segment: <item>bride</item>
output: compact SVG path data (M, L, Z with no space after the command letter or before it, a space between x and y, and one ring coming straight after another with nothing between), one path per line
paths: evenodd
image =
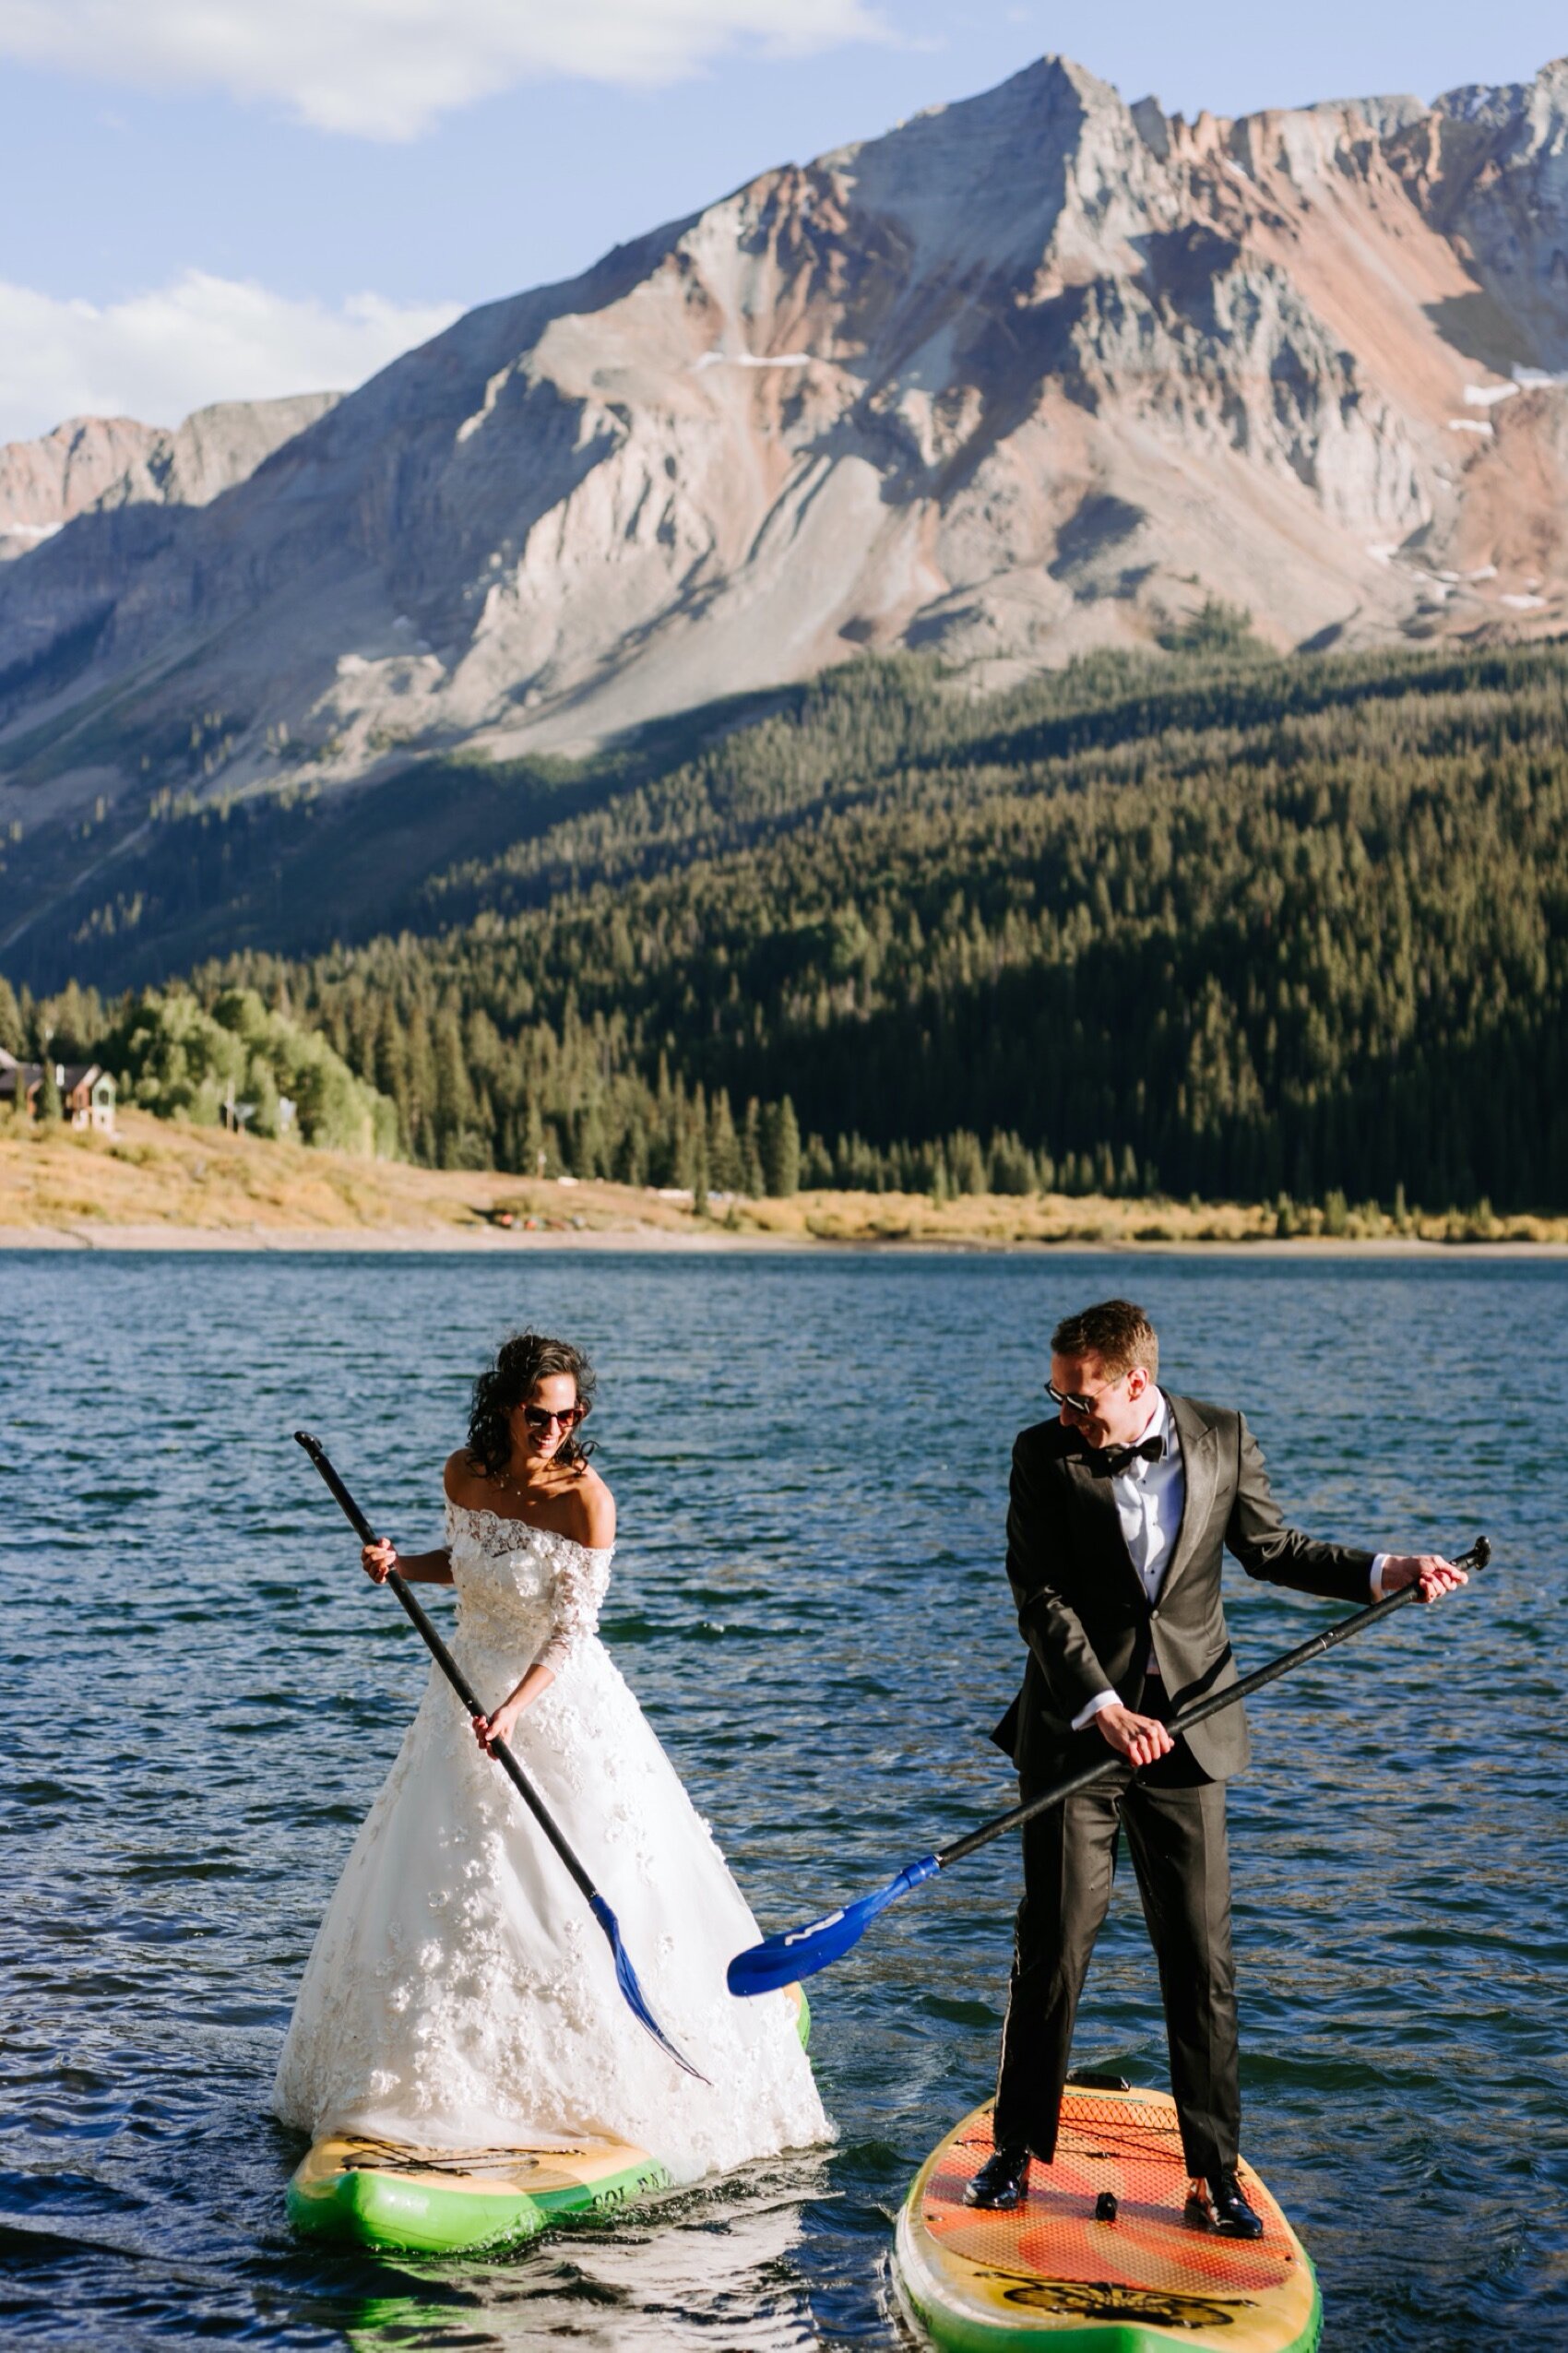
M316 2137L341 2131L433 2147L533 2146L603 2135L658 2157L678 2182L830 2135L786 1994L741 2002L725 1989L726 1964L758 1931L715 1844L596 1632L614 1548L615 1503L576 1432L591 1407L595 1376L574 1346L528 1331L508 1339L476 1384L468 1444L445 1464L446 1545L401 1558L385 1539L363 1551L368 1575L457 1586L458 1611L452 1650L480 1695L502 1694L489 1717L474 1724L437 1670L359 1836L315 1942L283 2049L273 2096L276 2114ZM647 2036L617 1991L611 1951L591 1914L490 1753L505 1739L618 1917L625 1946L661 2027L708 2081L689 2077Z

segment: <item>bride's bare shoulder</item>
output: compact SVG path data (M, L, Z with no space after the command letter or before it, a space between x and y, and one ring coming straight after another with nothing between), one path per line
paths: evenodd
M593 1549L606 1549L615 1541L616 1510L612 1491L602 1477L587 1462L578 1468L570 1492L574 1526L571 1532L576 1540Z
M475 1471L466 1449L459 1449L448 1457L444 1467L443 1482L445 1493L451 1502L471 1509L483 1507L487 1500L482 1477Z

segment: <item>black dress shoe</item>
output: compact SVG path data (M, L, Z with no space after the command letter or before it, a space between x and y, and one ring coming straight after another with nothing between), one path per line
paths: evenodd
M1027 2146L1006 2146L997 2148L965 2187L962 2202L968 2206L993 2210L1011 2210L1025 2201L1028 2195L1030 2152Z
M1247 2200L1234 2169L1228 2169L1194 2182L1189 2193L1189 2208L1197 2210L1208 2226L1220 2235L1254 2240L1264 2235L1264 2222Z

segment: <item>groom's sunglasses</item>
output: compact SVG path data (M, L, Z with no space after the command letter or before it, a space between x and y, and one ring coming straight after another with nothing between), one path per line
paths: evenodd
M524 1406L523 1416L529 1429L536 1434L542 1434L557 1424L567 1430L581 1418L584 1409L579 1400L573 1407L560 1411L535 1406Z
M1111 1382L1099 1398L1061 1391L1052 1382L1045 1383L1045 1394L1059 1408L1066 1408L1085 1417L1093 1417L1103 1400L1120 1383Z

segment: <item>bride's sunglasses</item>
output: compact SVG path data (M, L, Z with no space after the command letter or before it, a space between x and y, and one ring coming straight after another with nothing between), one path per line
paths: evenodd
M564 1429L569 1429L581 1418L584 1408L579 1400L570 1408L559 1411L537 1406L524 1406L522 1409L525 1422L531 1432L541 1435L557 1425Z

